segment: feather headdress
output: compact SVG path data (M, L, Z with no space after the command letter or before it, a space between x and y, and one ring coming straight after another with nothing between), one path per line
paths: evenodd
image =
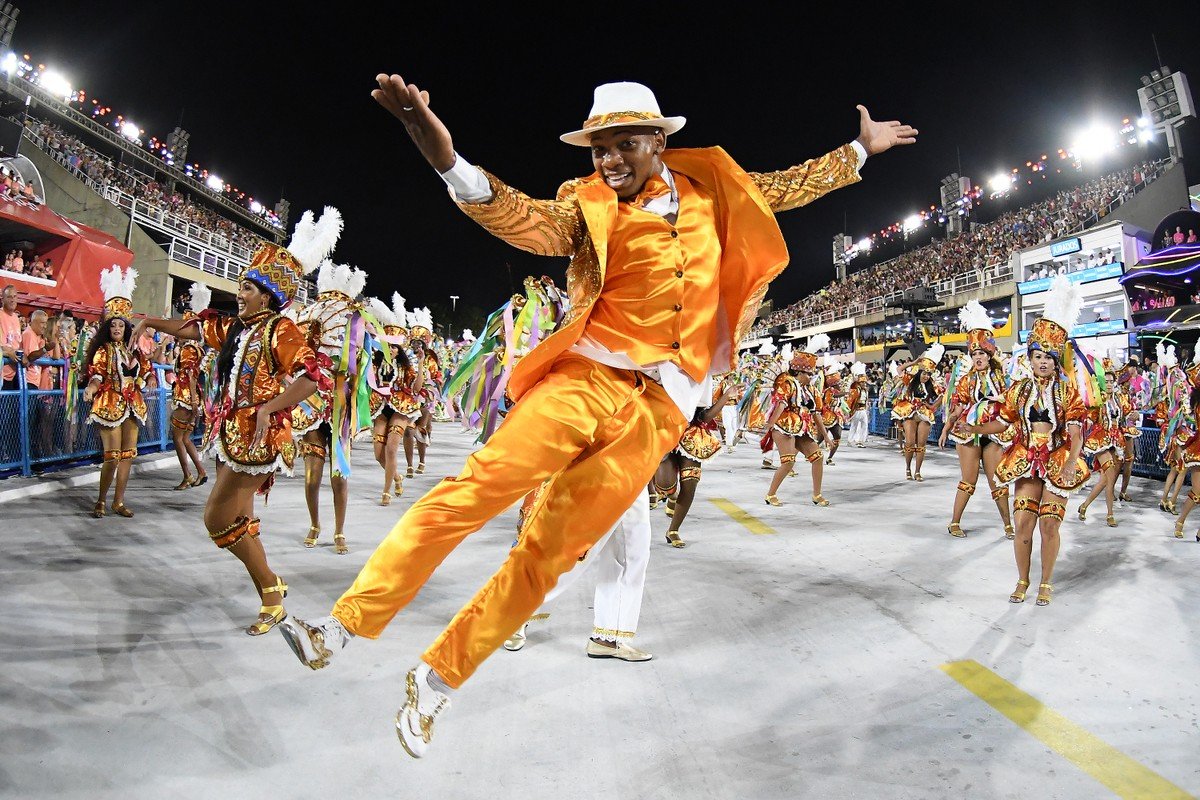
M1064 275L1056 275L1052 281L1041 317L1035 322L1029 338L1029 348L1041 350L1053 356L1062 363L1071 331L1077 323L1083 304L1082 291L1079 284L1073 283Z
M326 259L321 262L318 273L317 282L318 293L338 292L352 299L356 298L364 289L367 278L366 272L346 264L334 264L330 259Z
M958 317L961 327L968 335L968 351L981 348L992 355L998 350L994 337L992 321L985 308L976 300L970 300L958 313Z
M128 320L132 313L132 296L136 287L136 280L139 274L135 267L129 267L123 271L119 265L113 264L110 268L101 272L99 281L101 290L105 298L103 320L106 321L115 317L120 317Z
M317 269L333 250L342 230L342 216L336 208L326 206L320 220L316 219L311 211L304 212L287 247L265 242L255 252L239 280L250 280L272 293L281 308L287 308L304 277Z

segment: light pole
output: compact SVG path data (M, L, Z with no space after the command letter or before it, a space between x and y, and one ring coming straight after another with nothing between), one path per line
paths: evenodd
M453 294L450 298L452 302L452 306L451 319L448 325L453 326L452 318L456 310L456 304L459 296Z

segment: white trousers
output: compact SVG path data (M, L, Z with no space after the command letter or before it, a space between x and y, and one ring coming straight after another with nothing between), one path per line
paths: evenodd
M849 427L849 440L851 444L855 444L866 443L868 436L868 415L866 409L860 409L851 416Z
M583 560L566 573L560 576L556 585L545 597L538 614L545 614L548 605L586 574L594 572L598 581L594 597L594 638L615 642L630 640L636 633L650 551L651 531L648 491L644 486L642 492L621 518L588 552Z
M738 410L735 404L727 403L721 410L722 423L724 427L725 439L725 445L732 448L740 425Z

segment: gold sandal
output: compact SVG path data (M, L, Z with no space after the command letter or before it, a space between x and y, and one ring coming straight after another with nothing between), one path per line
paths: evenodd
M959 538L965 538L967 534L963 531L959 522L951 522L948 526L948 533L953 536Z
M380 505L385 507L389 505L391 501L392 497L388 492L383 492L381 496Z
M923 482L923 477L919 471L913 474L913 480L917 482Z
M317 540L320 534L320 530L319 526L310 526L308 534L303 541L304 546L307 548L315 548Z
M666 541L673 547L678 548L682 548L686 546L686 542L682 540L678 532L673 530L668 530L666 533Z
M173 491L182 491L195 485L193 479L190 475L185 474L184 478L177 486L173 487Z
M1185 521L1181 519L1176 521L1174 528L1174 535L1176 539L1184 539L1184 527ZM1200 534L1198 534L1198 539L1200 539Z
M394 479L394 496L398 499L403 493L404 489L401 477L397 474Z
M1015 528L1011 523L1004 526L1004 534L1006 539L1011 540L1015 539Z
M905 479L908 480L913 480L913 475L910 469L906 469L905 472Z
M1084 502L1086 503L1081 504L1078 510L1078 516L1080 520L1086 520L1086 513L1090 503Z
M246 629L247 635L258 636L268 632L285 619L287 616L282 603L273 605L261 605L259 615L268 617L267 620L258 620ZM278 593L286 598L288 587L277 574L275 585L262 591L262 595L270 593Z
M132 518L135 514L122 502L120 503L115 503L111 506L111 510L115 513L126 518Z
M672 516L675 510L676 504L674 498L668 498L665 504L664 509L667 516Z
M1109 514L1106 518L1106 522L1107 526L1112 527L1117 527L1118 525L1115 515Z
M1017 585L1018 589L1011 594L1008 601L1015 604L1024 602L1026 598L1026 591L1024 587L1028 587L1031 583L1027 580L1018 580Z
M766 495L765 498L765 502L769 505L778 507L784 505L776 495Z
M424 462L420 462L416 469L416 474L424 474L426 470L426 466Z
M823 507L827 507L830 505L829 501L824 498L822 494L818 494L811 497L813 504L817 506Z
M412 466L408 466L406 470L406 476L404 477L410 478L414 478L414 470Z
M1052 585L1049 583L1041 583L1039 586L1039 591L1036 600L1036 605L1041 606L1045 606L1049 604L1051 600L1051 593L1053 589Z
M335 553L340 555L349 553L346 543L345 535L342 533L335 533L334 537L335 545Z
M91 515L95 518L103 518L106 514L106 509L104 501L98 501L94 506Z

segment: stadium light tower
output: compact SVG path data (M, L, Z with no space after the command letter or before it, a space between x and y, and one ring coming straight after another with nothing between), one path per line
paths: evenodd
M852 237L843 233L839 233L834 237L832 245L832 258L837 281L845 281L847 277L847 264L852 257L853 241Z
M4 2L0 7L0 49L6 50L11 48L12 37L15 30L16 22L20 12L11 2Z
M968 207L964 204L964 197L970 192L971 182L970 177L961 177L956 173L951 173L942 179L940 186L940 198L945 220L947 238L952 238L962 233L963 225L963 219L967 212Z
M1141 76L1142 87L1137 90L1141 110L1151 129L1165 134L1171 161L1178 161L1183 155L1177 131L1189 118L1197 115L1186 77L1182 72L1171 73L1168 67L1160 66L1148 75Z
M190 134L177 125L167 138L168 157L173 164L182 164L186 163Z

